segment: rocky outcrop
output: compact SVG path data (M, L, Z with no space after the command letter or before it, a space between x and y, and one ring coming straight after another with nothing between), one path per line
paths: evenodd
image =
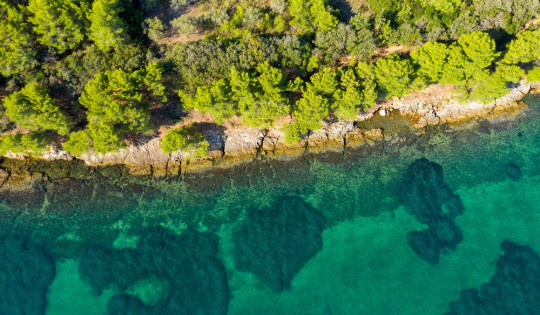
M224 127L210 123L205 115L199 123L196 116L192 122L198 124L210 146L208 156L203 158L191 158L186 153L180 152L165 154L160 150L160 135L141 139L119 152L103 154L87 154L80 157L87 165L98 166L117 164L126 165L132 174L161 176L178 175L186 169L206 169L214 167L232 166L240 163L252 161L258 157L263 156L281 159L287 159L292 156L300 156L308 152L335 151L342 152L345 148L365 145L372 146L379 141L397 141L400 137L399 132L422 133L422 129L429 125L446 124L455 125L523 108L518 101L533 88L540 88L540 83L532 84L522 81L510 90L507 95L488 104L470 101L461 101L455 98L454 91L450 86L433 85L422 91L414 92L399 99L393 99L375 106L365 113L360 113L355 121L339 121L331 120L325 121L322 128L303 135L302 140L294 144L286 144L279 126L263 130L229 124ZM44 154L42 158L51 160L62 159L74 159L67 152L56 149ZM23 156L11 156L11 158L23 158Z

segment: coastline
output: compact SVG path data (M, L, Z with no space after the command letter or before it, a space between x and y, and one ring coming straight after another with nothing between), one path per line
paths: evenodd
M192 159L180 152L164 154L159 147L160 140L157 136L144 143L132 145L116 153L82 155L81 159L89 166L102 166L119 164L126 165L132 175L141 175L166 176L188 171L205 171L215 168L229 167L252 161L260 157L273 158L280 160L287 160L297 158L307 153L334 152L341 152L347 148L369 145L372 146L379 141L399 142L402 134L423 134L427 126L439 125L462 126L484 118L492 118L502 114L517 114L525 105L519 102L523 97L532 91L540 88L540 82L528 83L521 80L508 94L487 104L469 101L460 101L453 97L451 88L435 84L422 91L415 92L399 99L392 99L372 107L368 112L359 114L356 121L325 121L323 128L307 133L298 143L286 145L278 126L265 130L246 127L224 128L194 119L193 123L206 123L206 127L201 130L210 144L208 156ZM67 151L59 154L66 155Z
M470 101L460 101L452 95L453 91L451 87L436 84L398 99L392 99L372 107L368 112L359 114L356 121L325 121L322 129L308 132L299 142L290 145L286 144L280 131L280 124L272 128L265 130L246 127L223 127L208 122L208 118L195 117L190 119L193 123L203 124L201 131L210 144L208 156L200 158L192 158L181 152L166 154L160 150L160 136L154 135L115 153L99 154L85 154L79 158L88 166L106 166L119 165L127 167L129 175L148 175L159 178L194 172L197 173L232 167L263 158L285 161L295 159L309 153L317 154L327 152L340 153L348 149L374 145L379 142L397 143L404 140L402 136L419 135L425 133L428 126L446 125L456 129L470 128L481 119L496 119L500 116L514 116L526 107L520 100L526 95L540 89L540 82L529 83L522 80L506 95L487 104ZM72 161L77 159L56 147L39 158L46 161L64 160ZM21 156L5 156L9 159L27 159Z

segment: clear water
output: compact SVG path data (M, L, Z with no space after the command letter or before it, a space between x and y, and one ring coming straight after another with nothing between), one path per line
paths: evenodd
M538 97L527 98L530 109L515 121L496 124L486 123L469 131L451 132L430 129L425 136L408 138L403 142L347 151L344 155L321 155L287 163L259 162L233 170L158 182L144 181L142 191L121 181L112 187L88 178L90 192L77 186L68 194L49 189L42 205L34 209L3 204L4 219L2 235L14 235L25 242L26 249L37 245L54 264L54 280L41 291L35 290L36 301L43 297L45 305L31 310L48 314L164 313L179 314L416 314L443 314L449 311L449 303L458 300L462 290L482 287L496 273L496 263L503 253L501 242L509 240L540 253L540 127ZM416 254L407 241L408 232L428 229L407 211L400 196L407 195L409 188L403 184L407 167L422 156L442 166L444 182L463 202L464 212L453 220L464 237L453 249L442 249L438 263L431 264ZM30 255L23 251L20 266L23 270L10 277L0 276L0 287L4 290L24 285L26 291L43 273L40 267L24 262ZM16 313L5 305L22 307L28 300L5 302L0 299L1 314ZM540 278L522 301L540 291ZM521 174L517 179L508 167L507 162L518 166ZM133 300L112 305L118 293ZM18 274L31 273L28 268L36 269L30 280L20 280ZM89 247L107 254L89 256ZM154 245L143 248L141 237ZM9 299L17 299L17 293L5 293ZM99 263L111 256L114 263ZM81 267L83 258L92 268ZM112 270L112 275L102 275Z

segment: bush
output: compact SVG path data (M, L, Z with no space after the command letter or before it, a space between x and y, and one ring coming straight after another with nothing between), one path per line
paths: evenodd
M48 142L44 133L38 132L34 132L27 134L20 134L20 133L3 136L0 137L0 155L5 155L9 151L16 154L27 154L33 156L38 156L40 153L48 148Z
M194 34L197 30L199 22L198 19L190 16L184 15L183 15L179 17L170 22L172 27L177 29L177 32L181 35L186 35L188 36Z
M527 81L531 82L540 81L540 66L538 66L534 65L533 68L528 71L526 77Z
M93 148L92 141L89 130L85 129L80 131L72 132L69 136L68 140L62 144L63 149L75 156L79 156L89 151Z
M200 157L208 154L209 143L199 131L192 125L177 128L169 131L162 139L161 148L164 153L171 153L180 150L185 151L196 157Z
M159 41L163 36L163 32L165 29L165 27L160 19L156 17L152 17L154 18L149 18L145 19L143 26L143 30L146 35L147 35L149 39L155 42Z

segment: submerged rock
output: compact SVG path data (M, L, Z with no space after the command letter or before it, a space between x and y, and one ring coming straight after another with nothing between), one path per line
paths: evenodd
M408 167L400 194L403 203L407 212L415 216L418 221L428 225L428 229L423 231L411 231L407 236L407 240L410 246L420 258L431 264L439 263L439 254L445 250L454 250L463 238L462 232L453 221L455 217L462 214L464 210L463 202L458 195L454 194L444 181L442 166L426 159L422 158L415 161Z
M506 176L515 181L519 180L522 174L520 167L515 164L510 162L511 163L507 163L504 167L504 172L506 175Z
M446 314L454 315L495 314L509 314L532 315L537 314L540 309L540 257L533 249L528 246L524 246L508 241L503 241L502 246L504 253L497 261L495 273L488 283L484 284L478 289L469 289L461 291L460 295L460 299L449 304L450 311Z
M229 294L225 269L217 257L217 236L207 233L201 233L191 229L185 230L180 236L162 228L154 228L144 232L135 249L97 249L87 250L79 260L79 271L81 278L99 292L113 284L117 286L122 293L111 298L107 306L109 314L226 314L228 308ZM158 290L159 296L147 296L150 290ZM158 284L157 288L144 288L144 284Z
M247 216L233 235L234 241L234 257L236 268L241 271L251 272L274 291L279 292L291 288L291 281L304 265L322 249L322 239L321 235L324 227L325 217L300 198L288 197L270 208L252 209L247 212Z
M441 217L440 219L432 221L432 223L427 230L419 231L412 231L408 233L407 238L410 247L414 250L417 255L425 261L431 264L435 264L439 262L439 258L441 251L449 249L454 250L458 244L463 240L463 232L455 225L453 221L447 218Z
M403 189L400 191L401 199L406 209L410 214L414 215L419 222L428 223L433 218L438 217L444 214L448 216L452 219L463 213L464 209L461 199L455 194L451 190L443 180L443 173L442 166L423 158L413 162L408 168L406 172L403 185ZM443 212L443 205L445 205L446 213Z
M420 231L412 231L407 234L407 240L409 245L418 256L425 261L431 264L435 264L439 262L440 249L438 241L435 236L430 229Z
M55 268L54 261L41 248L29 245L24 241L16 237L8 236L0 241L0 313L13 315L22 314L45 314L46 302L47 288L52 282L55 276Z

